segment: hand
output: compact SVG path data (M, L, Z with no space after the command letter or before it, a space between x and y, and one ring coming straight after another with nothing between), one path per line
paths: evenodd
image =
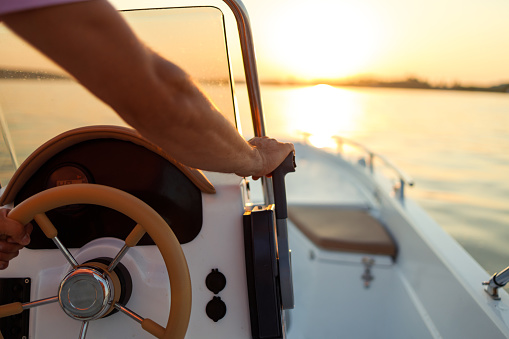
M259 169L255 170L252 176L255 180L263 176L271 176L271 174L283 161L289 154L295 150L293 143L284 143L280 142L275 139L267 137L257 137L248 141L258 152L260 156L260 160Z
M7 268L10 260L18 256L20 249L29 244L30 240L30 235L33 228L31 224L24 226L18 222L7 217L9 210L7 209L0 209L0 270Z

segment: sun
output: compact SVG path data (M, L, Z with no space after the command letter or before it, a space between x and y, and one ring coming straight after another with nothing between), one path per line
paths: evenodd
M272 38L266 42L270 47L273 61L277 64L279 70L301 80L332 79L350 77L360 73L373 61L380 44L379 37L380 29L375 16L367 9L353 3L328 2L320 6L297 6L288 8L278 21L278 27L273 31Z

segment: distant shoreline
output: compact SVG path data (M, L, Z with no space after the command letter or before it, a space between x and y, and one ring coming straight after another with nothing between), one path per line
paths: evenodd
M366 79L346 81L326 81L328 80L303 82L299 81L262 81L261 84L272 85L300 86L326 84L331 86L346 87L360 87L383 88L414 89L443 90L466 91L491 92L494 93L509 93L509 83L489 87L473 86L464 86L458 83L451 86L434 86L425 81L420 80L416 78L410 78L400 81L382 81L374 79Z
M339 81L324 80L306 81L288 80L290 81L261 81L260 83L266 85L291 86L308 86L324 84L341 87L359 87L382 88L413 89L445 90L462 91L492 92L493 93L509 93L509 83L497 85L489 87L473 86L464 86L458 83L451 86L447 86L443 85L439 86L432 85L427 82L414 77L410 77L405 80L395 81L384 81L373 79L366 79ZM38 79L43 80L47 79L60 80L69 80L70 76L46 72L34 71L21 71L5 69L0 69L0 79ZM235 81L241 83L244 81Z

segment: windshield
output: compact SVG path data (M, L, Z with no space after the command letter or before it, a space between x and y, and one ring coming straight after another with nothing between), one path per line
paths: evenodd
M20 163L42 143L63 132L77 127L101 124L126 125L112 109L93 96L63 70L12 33L6 26L0 23L0 114L0 121L4 140L0 149L0 182L4 187L16 168L16 161ZM138 36L153 50L175 63L192 76L228 120L235 124L235 115L232 85L225 35L223 13L215 7L188 7L188 8L156 9L122 12ZM11 143L15 156L11 156L8 145Z

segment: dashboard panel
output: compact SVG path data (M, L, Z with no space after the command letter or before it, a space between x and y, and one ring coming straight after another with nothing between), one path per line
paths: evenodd
M107 138L84 141L69 147L54 155L37 170L18 192L14 200L15 205L35 194L51 187L79 183L95 183L120 189L133 195L144 201L158 212L172 229L181 244L192 241L200 232L203 220L201 191L173 164L161 156L144 147L128 141ZM120 213L105 207L92 205L68 205L46 213L57 229L61 241L69 248L78 248L95 239L103 237L112 237L125 239L135 225L134 221ZM39 227L34 227L31 243L27 247L33 249L54 249L54 243L44 235ZM145 235L138 245L150 245L154 244L148 235Z

